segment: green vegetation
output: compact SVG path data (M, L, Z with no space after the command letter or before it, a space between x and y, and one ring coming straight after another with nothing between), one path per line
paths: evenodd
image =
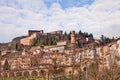
M42 37L36 39L36 38L33 39L33 43L32 41L33 46L37 46L42 45L40 46L45 45L50 45L48 46L52 45L56 45L57 43L56 44L57 40L55 37L51 37L47 38L46 37L40 38Z
M115 40L114 37L112 38L107 37L103 35L101 35L101 41L102 45L109 43Z
M71 32L67 33L66 30L62 35L58 34L60 35L54 35L50 36L52 35L48 36L42 36L38 38L33 39L32 44L34 46L46 45L47 46L56 45L58 41L65 40L71 40L71 35L70 37ZM80 32L76 32L75 34L77 38L81 38L82 37L83 38L88 37L92 37L93 39L93 35L91 33L89 34L86 32L78 31Z

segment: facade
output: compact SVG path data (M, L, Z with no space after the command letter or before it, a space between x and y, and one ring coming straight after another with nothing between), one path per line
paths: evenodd
M45 46L43 50L45 52L63 52L66 48L66 46L64 45L58 45L54 46Z
M11 53L11 51L9 50L4 50L0 52L0 55L3 56Z
M31 62L31 58L27 55L23 55L25 56L22 55L20 56L16 56L8 59L9 64L10 66L10 70L18 70L30 68Z
M56 43L58 44L56 45L60 45L58 46L63 45L67 45L69 43L66 41L61 41Z

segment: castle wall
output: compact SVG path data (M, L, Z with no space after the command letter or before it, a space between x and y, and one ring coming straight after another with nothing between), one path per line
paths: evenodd
M37 33L34 33L28 37L24 38L20 40L20 44L22 44L27 46L32 45L32 40L37 37Z
M43 34L44 33L43 30L29 30L28 33L29 37L30 36L35 33Z

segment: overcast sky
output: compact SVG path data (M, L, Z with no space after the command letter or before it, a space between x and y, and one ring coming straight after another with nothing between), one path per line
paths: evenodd
M94 38L98 38L103 34L109 37L116 36L120 36L120 0L0 0L0 42L6 42L10 41L15 37L25 35L27 35L27 31L30 29L39 30L43 30L46 32L48 32L56 30L70 31L71 30L79 31L80 30L91 33L96 37Z

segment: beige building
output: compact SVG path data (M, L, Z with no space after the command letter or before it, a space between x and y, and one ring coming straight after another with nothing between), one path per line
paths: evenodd
M20 40L20 44L27 46L32 45L32 43L33 39L37 37L37 33L34 33L29 36L25 38L23 38Z
M65 45L57 45L55 46L45 46L43 50L45 52L65 52L63 51L67 48L66 47Z
M17 70L30 68L31 64L31 59L29 55L18 55L20 56L15 56L11 58L7 59L10 61L8 61L10 66L10 69L13 70Z
M3 56L11 53L11 51L9 50L5 50L0 52L2 53L0 55Z

